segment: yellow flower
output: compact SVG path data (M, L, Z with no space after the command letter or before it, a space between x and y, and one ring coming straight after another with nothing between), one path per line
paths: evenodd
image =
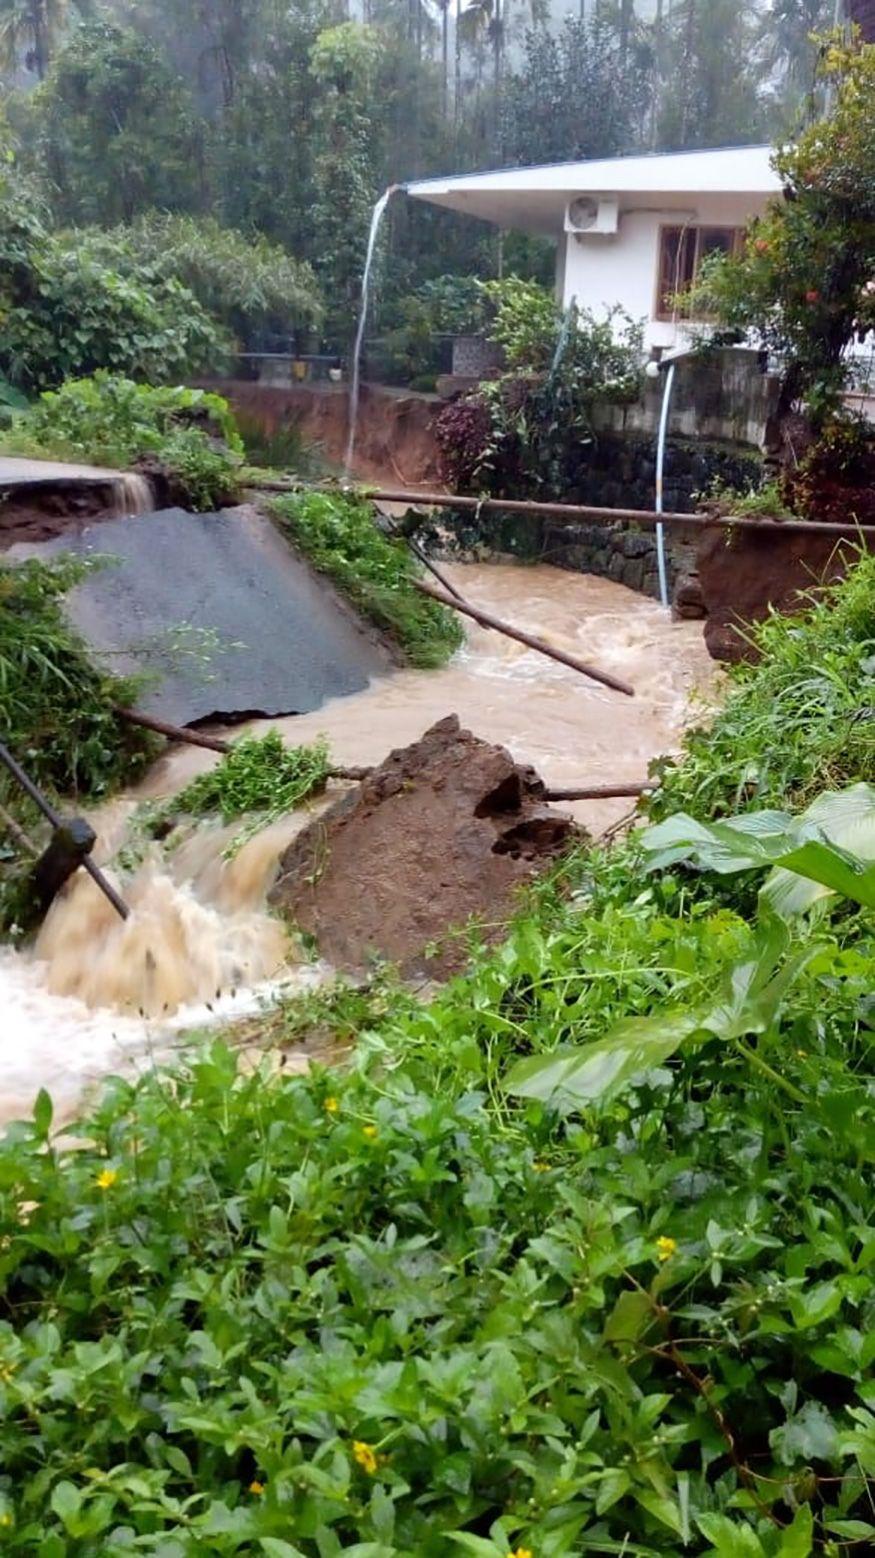
M262 1495L265 1490L264 1486L259 1480L253 1480L249 1486L248 1491L254 1495Z
M118 1171L114 1169L104 1169L97 1177L95 1183L102 1190L108 1190L114 1185L118 1178Z
M326 1112L330 1114L336 1113L338 1111L339 1107L338 1099L332 1095L326 1098L323 1106Z
M10 1528L13 1524L13 1518L7 1511L0 1515L0 1527L5 1528Z
M660 1236L656 1242L658 1258L660 1262L664 1262L670 1259L677 1251L677 1242L674 1238L667 1236Z
M376 1138L378 1134L377 1126L373 1125L367 1125L363 1127L363 1135L367 1138L372 1140Z
M531 1550L527 1548L521 1547L512 1552L508 1553L507 1558L533 1558L533 1554Z
M550 1171L551 1167L549 1163L539 1160L532 1161L532 1170L536 1173L545 1173Z
M378 1466L378 1458L372 1446L362 1441L353 1441L353 1456L359 1466L370 1476L375 1476Z

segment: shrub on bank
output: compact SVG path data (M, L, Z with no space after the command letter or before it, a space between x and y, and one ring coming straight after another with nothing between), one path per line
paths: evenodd
M16 420L13 434L6 440L7 447L42 456L127 468L145 460L159 463L182 500L195 510L208 511L236 497L237 472L244 451L231 410L223 397L198 389L140 384L101 371L90 378L70 380L57 390L44 393L30 410Z
M420 594L413 585L420 568L403 540L387 536L376 527L372 505L362 499L311 491L284 497L271 505L279 524L316 570L330 578L362 614L396 642L412 666L434 668L446 662L464 640L458 619L450 611Z

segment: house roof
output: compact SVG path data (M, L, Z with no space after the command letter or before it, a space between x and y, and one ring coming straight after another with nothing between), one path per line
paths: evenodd
M407 193L414 198L505 226L536 232L555 233L561 229L565 204L574 195L609 193L627 197L659 197L661 205L680 208L696 194L733 194L754 196L758 203L781 191L781 182L771 165L772 147L764 145L674 153L663 153L507 169L416 181L406 184Z

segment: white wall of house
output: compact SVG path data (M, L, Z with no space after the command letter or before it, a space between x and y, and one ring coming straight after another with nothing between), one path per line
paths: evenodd
M660 206L658 198L638 198L620 210L619 229L615 236L569 235L559 241L557 260L557 295L565 308L574 300L599 316L618 304L635 320L645 320L645 347L669 349L687 344L691 333L682 323L657 319L660 237L662 227L695 226L743 228L766 207L766 199L748 195L696 193L684 209L677 202Z

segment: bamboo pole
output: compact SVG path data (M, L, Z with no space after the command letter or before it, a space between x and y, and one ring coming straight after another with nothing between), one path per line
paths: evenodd
M825 521L811 521L790 517L784 519L738 515L718 515L672 511L657 515L655 511L492 497L480 497L442 492L400 491L340 486L334 490L341 494L357 495L375 502L398 502L412 506L517 513L555 519L570 524L585 520L632 523L651 528L658 522L703 528L711 525L765 531L829 533L841 536L875 535L875 524L862 524L850 519L847 524ZM246 485L255 490L283 493L311 490L307 484L268 477L253 479L255 472L246 472Z
M116 706L113 713L125 723L140 727L162 736L170 741L184 743L221 754L225 754L230 751L230 745L227 741L201 733L190 728L176 726L153 716L145 715L131 709Z
M683 524L701 528L714 525L736 528L772 531L830 533L842 535L875 534L875 525L858 524L852 520L845 524L823 521L809 521L796 518L779 519L732 515L717 515L669 511L657 516L656 511L496 498L481 498L444 493L414 493L366 489L363 495L373 501L403 502L424 507L461 508L483 512L498 511L554 518L571 524L580 520L621 521L652 528L659 521L671 524Z
M445 606L469 616L483 627L490 628L529 647L593 680L609 687L628 696L634 696L634 688L625 682L569 655L563 651L469 603L455 598L447 592L437 589L421 580L413 580L415 587L421 592Z
M181 727L131 709L116 706L114 710L117 717L126 723L146 729L162 736L170 742L195 746L224 755L232 751L232 744L220 738L211 736L188 727ZM368 777L373 770L368 767L333 767L328 772L328 778L359 781Z
M634 798L653 791L657 787L651 783L635 783L626 785L609 783L604 785L594 785L580 788L554 789L546 788L543 798L548 802L608 799L615 798Z

